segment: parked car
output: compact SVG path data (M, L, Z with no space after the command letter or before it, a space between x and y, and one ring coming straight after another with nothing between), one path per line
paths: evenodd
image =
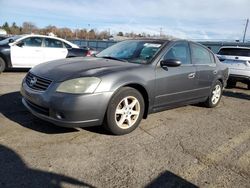
M83 49L87 49L88 51L87 55L85 56L94 56L98 53L100 52L94 49L95 48L87 47L82 47Z
M30 68L41 63L53 60L74 57L82 56L86 56L89 50L85 49L81 49L76 45L70 42L60 38L50 36L38 35L21 35L17 36L14 36L1 41L0 42L0 73L4 71L5 69L10 68Z
M197 43L181 40L128 40L116 44L106 49L99 53L94 57L74 58L66 60L59 60L38 65L29 71L29 72L22 82L21 93L23 97L22 102L31 113L40 118L60 126L73 127L79 127L103 125L114 134L120 135L128 133L134 130L139 124L142 118L146 118L149 114L178 106L202 102L208 107L214 107L218 105L221 98L222 90L226 83L228 76L228 70L209 49Z
M9 37L5 35L4 35L0 35L0 41L4 40L5 39Z
M221 62L227 65L229 69L229 73L228 86L231 87L235 87L237 82L239 81L244 83L248 85L248 89L250 89L250 48L246 47L237 47L225 46L220 49L217 55Z

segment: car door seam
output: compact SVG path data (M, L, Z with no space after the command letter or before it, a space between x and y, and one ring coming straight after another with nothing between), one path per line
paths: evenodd
M156 98L165 97L165 96L169 96L177 94L186 93L188 92L201 90L206 89L210 89L210 87L204 87L200 88L189 90L184 91L180 92L178 92L167 94L160 95L156 96Z

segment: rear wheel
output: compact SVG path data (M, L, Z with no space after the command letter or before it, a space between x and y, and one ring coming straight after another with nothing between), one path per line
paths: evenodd
M5 62L0 56L0 73L1 73L5 70L6 66Z
M135 89L128 87L124 87L119 90L112 98L110 102L107 110L105 122L104 124L106 129L107 129L112 133L116 135L121 135L126 134L131 132L138 127L139 124L142 118L144 111L144 100L140 92Z
M220 81L215 81L217 82L213 85L212 90L208 98L205 102L205 106L209 107L210 108L216 107L219 103L222 95L222 85Z

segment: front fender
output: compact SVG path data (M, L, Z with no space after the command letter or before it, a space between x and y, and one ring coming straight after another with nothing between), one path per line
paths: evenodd
M101 77L101 82L95 92L114 92L118 90L118 89L127 85L133 84L137 84L140 85L145 88L145 89L148 93L150 97L151 95L152 97L155 83L155 77L154 70L152 69L145 69L141 70L139 69L135 69L137 70L132 70L121 72L123 71L115 72L117 73L112 72L112 73Z

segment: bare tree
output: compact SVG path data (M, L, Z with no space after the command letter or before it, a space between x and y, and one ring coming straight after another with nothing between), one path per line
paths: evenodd
M31 33L32 33L38 30L37 26L35 24L31 22L24 22L22 25L22 33L26 34Z

